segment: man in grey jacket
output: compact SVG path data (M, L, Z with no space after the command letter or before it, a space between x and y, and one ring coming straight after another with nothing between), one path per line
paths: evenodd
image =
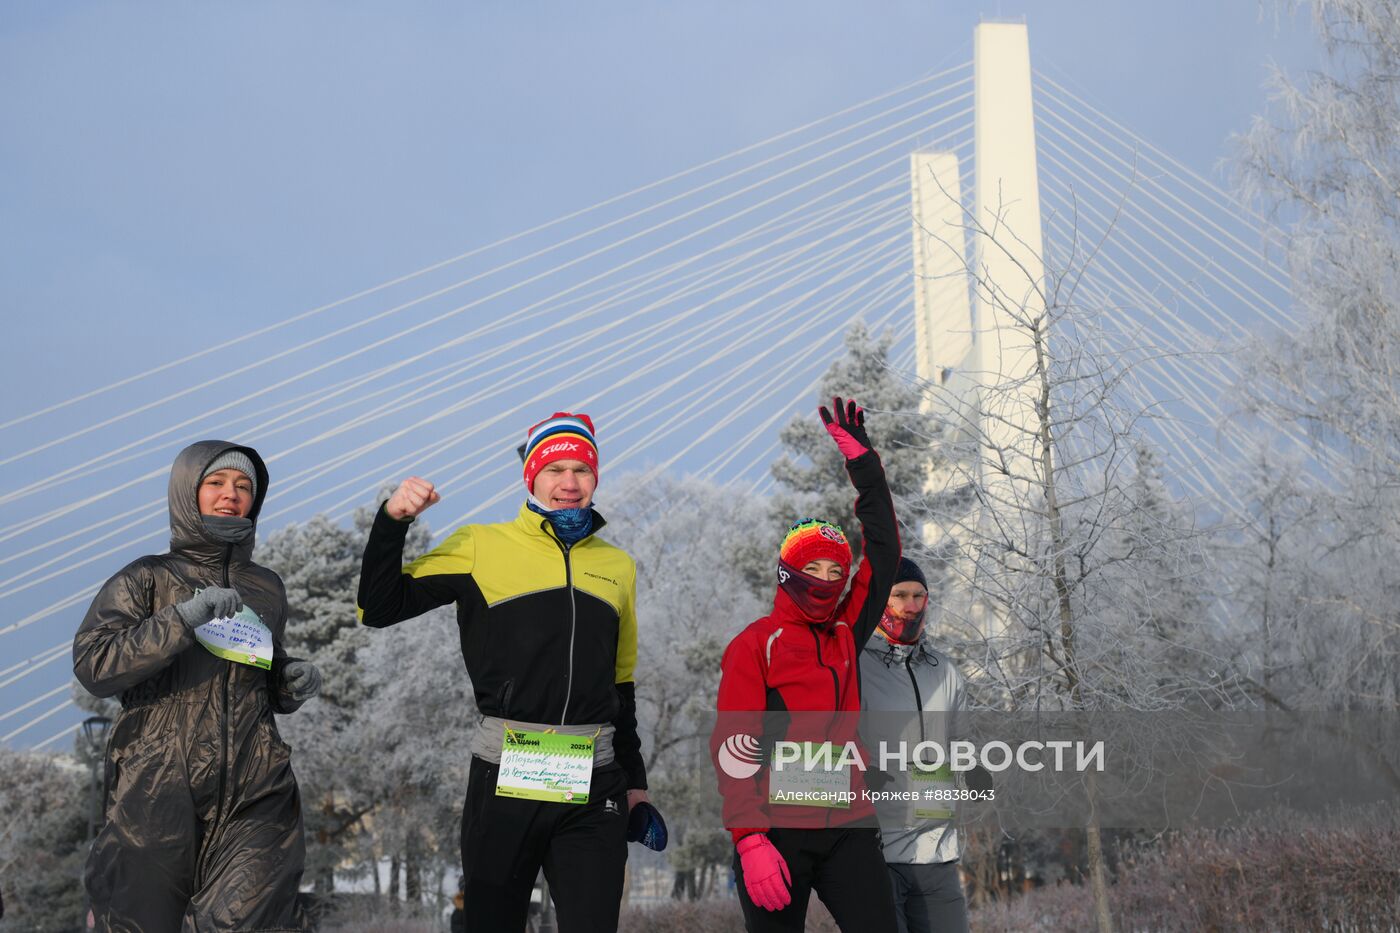
M862 708L867 711L937 713L910 720L910 743L927 740L945 746L954 737L956 711L965 708L965 682L948 657L930 647L922 637L928 593L925 578L918 565L902 557L877 634L868 641L860 657ZM889 870L900 933L967 933L968 919L958 868L959 849L952 799L920 807L894 825L882 818L883 853ZM933 785L953 782L946 769L923 776Z

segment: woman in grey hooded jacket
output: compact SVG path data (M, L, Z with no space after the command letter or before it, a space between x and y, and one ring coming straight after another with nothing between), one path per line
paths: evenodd
M112 577L97 594L74 639L74 672L81 683L97 697L119 696L122 706L106 752L104 820L88 858L85 881L97 929L159 933L170 931L299 931L305 927L297 901L305 854L299 791L272 713L291 713L319 690L320 675L309 662L288 658L281 643L288 610L283 583L275 573L252 562L256 520L269 486L266 467L254 449L220 441L201 441L180 452L169 478L170 551L137 559ZM236 616L241 641L217 645L212 630L234 623L206 624Z

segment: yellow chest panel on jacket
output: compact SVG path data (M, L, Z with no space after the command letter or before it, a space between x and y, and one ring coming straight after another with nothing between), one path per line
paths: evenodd
M529 532L518 522L463 526L431 555L409 566L408 571L417 577L438 573L470 573L489 607L529 594L566 587L570 581L563 552L554 538ZM621 616L632 589L635 567L628 554L600 539L589 538L570 549L569 560L573 586L602 600Z

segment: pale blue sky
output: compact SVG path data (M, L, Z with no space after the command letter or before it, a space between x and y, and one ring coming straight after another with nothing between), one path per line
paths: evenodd
M1055 72L1197 170L1213 171L1225 142L1263 103L1262 83L1270 59L1295 67L1312 60L1308 36L1252 0L998 3L931 2L363 3L331 2L186 4L7 3L0 15L0 296L8 326L0 357L0 418L18 414L212 340L230 313L264 324L584 205L905 83L967 53L978 15L1026 15L1035 65Z
M9 3L0 8L0 302L7 330L0 346L0 423L521 230L826 115L970 58L972 29L982 15L1027 18L1033 63L1199 172L1215 176L1229 137L1265 105L1263 83L1271 60L1296 70L1314 63L1315 49L1302 21L1275 21L1270 8L1248 0L1019 3L921 2L375 3L335 2L168 3ZM0 628L110 574L136 553L160 549L159 529L145 528L142 542L111 538L112 552L73 572L5 597L3 579L41 559L63 562L62 548L0 566ZM0 434L0 458L191 382L183 371ZM5 528L55 501L160 468L189 437L164 438L142 461L0 507ZM0 468L0 496L121 443L123 427ZM72 635L82 605L0 638L0 668ZM39 675L0 689L0 713L63 682L66 665L56 662ZM110 513L163 494L163 481L156 477L110 501ZM36 540L29 534L0 543L0 562ZM83 542L83 512L53 528ZM68 720L64 714L24 735L34 742ZM259 382L251 377L219 390L231 399ZM273 493L295 463L274 470ZM503 444L500 476L514 470Z

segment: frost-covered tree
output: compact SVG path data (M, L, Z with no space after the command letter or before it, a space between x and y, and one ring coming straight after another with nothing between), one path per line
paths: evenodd
M1139 702L1153 691L1159 691L1154 702L1175 706L1184 704L1217 706L1222 704L1220 661L1224 653L1223 642L1210 620L1210 606L1217 596L1218 581L1208 570L1209 535L1197 531L1193 515L1166 487L1161 460L1156 448L1139 440L1124 464L1122 515L1112 522L1105 537L1097 586L1113 595L1109 601L1122 630L1138 635L1130 641L1130 651L1147 653L1128 669L1127 676L1151 679L1151 689L1141 684L1123 685L1118 697L1129 704Z
M779 438L786 452L769 467L779 489L768 509L768 523L757 536L741 543L738 554L751 590L763 599L772 596L777 550L791 522L810 515L836 522L849 532L854 553L859 557L861 544L854 512L854 494L841 457L816 415L817 404L830 405L833 396L856 399L866 411L868 433L879 452L896 503L921 495L933 461L931 441L939 435L938 421L933 415L920 411L921 390L914 381L889 366L893 334L873 335L862 322L855 322L845 336L845 355L834 361L823 376L810 412L793 418L782 430ZM918 528L906 523L901 533L910 547L919 542Z
M355 591L363 540L357 533L318 516L303 524L291 524L268 537L259 547L258 559L281 576L287 589L289 616L284 636L290 655L312 659L323 673L322 694L293 715L282 719L279 727L293 748L305 813L308 842L307 878L313 880L318 891L333 890L335 867L345 862L358 819L373 808L370 801L347 799L338 778L357 757L356 718L365 693L359 659L368 642L368 634L355 623Z
M1400 579L1392 570L1400 560L1400 257L1400 150L1395 141L1400 115L1400 10L1389 0L1313 0L1313 18L1327 55L1325 65L1295 81L1280 72L1274 77L1272 105L1237 142L1242 183L1287 230L1286 253L1296 299L1305 319L1301 329L1262 342L1248 357L1251 365L1242 386L1255 410L1304 426L1325 452L1311 476L1308 525L1284 544L1311 547L1296 566L1312 570L1292 637L1323 640L1324 653L1300 656L1290 679L1270 667L1271 695L1327 708L1395 708L1400 702ZM1265 562L1276 543L1267 535L1255 537ZM1317 647L1294 643L1290 648L1310 652Z
M1158 353L1148 342L1132 334L1107 346L1104 316L1121 310L1085 303L1077 290L1097 245L1070 242L1061 264L1038 255L1028 264L1026 243L1007 226L1003 209L990 219L965 216L965 231L981 245L978 261L967 261L959 240L942 242L957 257L997 332L980 331L978 340L996 340L1014 371L977 374L976 402L943 396L943 386L928 385L935 410L976 412L950 438L937 484L903 519L924 522L944 538L950 582L940 599L944 632L964 633L951 652L965 661L979 702L1001 710L1160 711L1224 702L1216 676L1223 663L1202 611L1205 561L1189 510L1171 499L1145 426L1154 413L1124 388ZM1085 847L1100 931L1109 931L1107 862L1093 808L1085 826ZM1021 272L994 279L981 257L1004 253ZM1092 804L1097 792L1092 774L1084 788Z
M280 529L259 546L258 560L280 573L288 590L289 616L285 639L290 655L311 658L323 672L323 693L292 716L282 718L280 728L295 750L295 761L303 798L308 840L307 875L321 892L334 889L336 871L356 864L369 873L381 856L392 859L399 851L380 845L371 818L398 789L386 781L374 782L365 765L380 753L369 727L385 713L377 694L383 683L369 677L376 650L373 633L357 624L356 595L362 551L377 504L357 510L351 528L338 525L321 516ZM411 529L405 550L410 557L428 548L429 531L421 521Z
M324 516L316 516L303 524L291 524L274 533L259 549L258 559L280 574L288 591L289 615L285 639L291 654L314 655L323 675L323 689L317 701L352 710L364 699L363 656L373 634L356 623L356 596L362 551L378 505L356 509L351 527L337 525ZM430 530L420 521L410 528L404 550L409 559L430 547ZM383 491L377 501L388 496Z
M638 660L636 682L639 723L652 798L665 814L673 838L666 855L675 874L675 897L699 897L709 890L733 854L729 836L723 830L719 799L708 752L722 652L733 635L768 609L746 587L742 568L731 558L736 549L759 534L765 520L762 501L740 491L691 478L654 477L636 474L622 477L609 488L601 508L609 523L603 535L629 552L638 565Z
M83 903L81 880L87 848L89 769L71 757L23 752L0 747L0 884L5 900L5 928L43 933L65 933L79 928Z
M1241 482L1246 509L1235 540L1221 543L1222 566L1226 567L1228 601L1236 620L1233 636L1238 643L1238 673L1266 703L1279 700L1277 689L1293 695L1291 672L1301 660L1298 637L1305 622L1306 610L1315 564L1312 555L1316 553L1314 495L1300 459L1281 452L1262 440L1256 444Z
M453 607L445 607L383 631L372 632L373 640L363 657L366 698L355 721L361 751L360 766L343 780L353 799L375 800L373 848L363 856L403 865L403 899L414 902L443 889L443 879L460 865L460 810L467 783L471 736L478 718L471 686L458 649L459 636Z
M1295 81L1278 71L1272 79L1272 105L1237 142L1243 186L1288 227L1287 253L1296 298L1308 315L1303 329L1277 337L1270 352L1255 359L1255 376L1268 380L1253 393L1254 401L1275 413L1301 421L1323 435L1344 439L1358 466L1393 473L1400 464L1400 279L1400 150L1394 137L1400 122L1400 11L1388 0L1312 0L1313 20L1327 54L1326 66Z
M1031 284L993 281L980 265L966 268L983 303L998 308L1006 332L989 337L1025 353L1025 370L1013 376L984 375L976 408L984 416L961 427L957 446L944 457L944 485L922 498L914 514L941 531L956 550L950 565L958 577L942 607L966 638L960 650L979 672L974 682L1004 708L1167 710L1188 701L1218 702L1207 671L1219 665L1212 656L1178 663L1210 644L1202 603L1207 590L1201 536L1187 507L1174 501L1162 479L1163 466L1145 428L1156 412L1124 388L1158 353L1148 342L1130 335L1109 351L1103 337L1103 316L1116 310L1082 302L1077 287L1093 249L1075 243L1059 267L1045 260L1045 275ZM966 227L990 250L1010 249L1014 234L1003 228L991 229L969 218ZM947 410L968 407L939 397L936 408Z

